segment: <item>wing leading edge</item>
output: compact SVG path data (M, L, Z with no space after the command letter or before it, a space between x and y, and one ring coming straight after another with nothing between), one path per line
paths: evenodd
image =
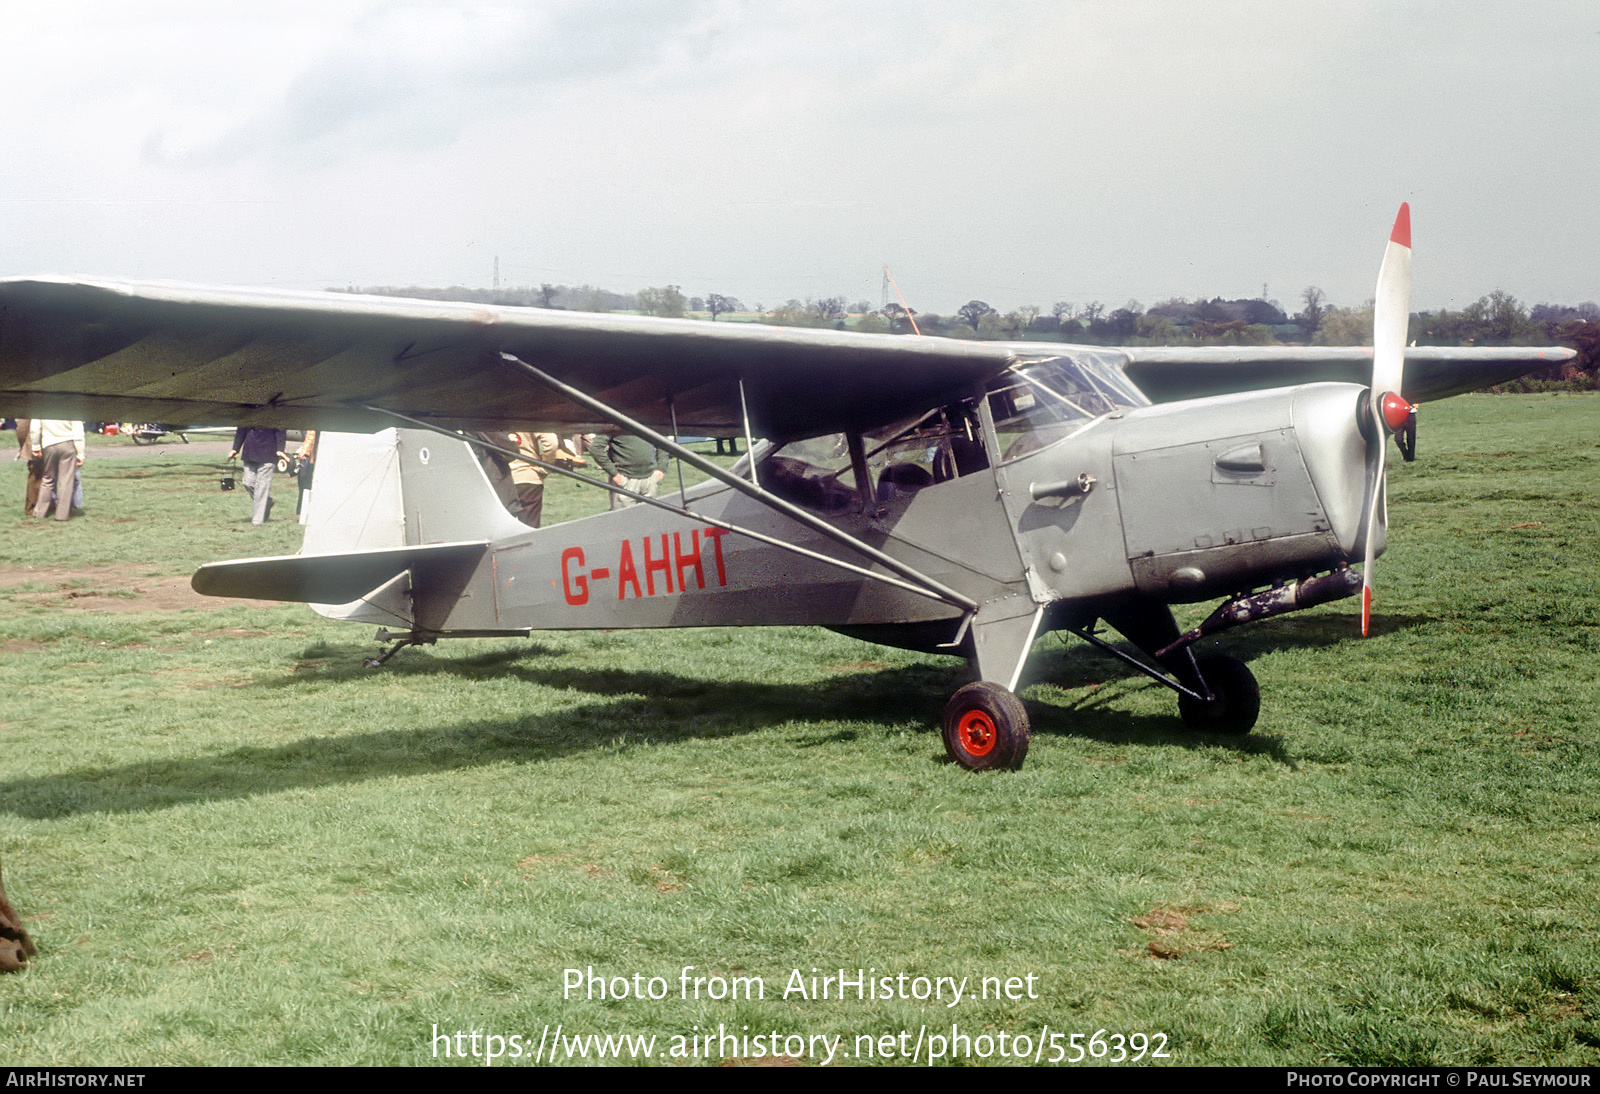
M199 422L371 431L394 424L369 404L451 428L534 425L564 430L604 426L506 366L499 354L511 353L654 427L688 433L730 433L742 430L740 379L755 433L777 439L876 426L966 393L1016 360L1005 346L955 341L323 293L283 293L33 277L0 281L0 405L9 413L75 418Z

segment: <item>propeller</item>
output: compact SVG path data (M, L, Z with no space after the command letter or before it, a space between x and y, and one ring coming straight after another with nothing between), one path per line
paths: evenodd
M1374 309L1373 373L1370 389L1369 419L1373 424L1373 438L1368 447L1367 474L1369 501L1366 521L1361 626L1363 637L1369 633L1373 587L1377 523L1381 506L1386 504L1385 467L1388 434L1395 434L1405 460L1414 455L1415 431L1415 407L1401 396L1405 349L1409 320L1411 237L1409 205L1405 202L1399 208L1379 272Z

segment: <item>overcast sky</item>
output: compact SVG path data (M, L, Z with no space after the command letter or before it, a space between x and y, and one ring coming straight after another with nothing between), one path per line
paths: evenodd
M491 284L498 257L502 285L591 284L623 292L668 283L763 304L833 295L879 303L885 262L915 309L948 312L974 296L999 307L1262 293L1295 311L1308 283L1349 305L1369 298L1395 207L1412 202L1416 256L1413 307L1460 306L1498 287L1529 303L1599 301L1600 7L1594 0L1051 0L751 0L531 0L519 3L264 0L249 6L190 0L0 0L6 63L0 72L0 276L50 272L272 287Z

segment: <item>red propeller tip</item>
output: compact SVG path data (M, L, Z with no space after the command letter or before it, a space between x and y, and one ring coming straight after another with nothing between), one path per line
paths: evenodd
M1411 230L1409 208L1409 203L1401 203L1390 237L1390 241L1409 249L1411 245Z
M1362 613L1362 628L1361 632L1363 637L1367 637L1369 633L1372 594L1370 586L1363 589Z

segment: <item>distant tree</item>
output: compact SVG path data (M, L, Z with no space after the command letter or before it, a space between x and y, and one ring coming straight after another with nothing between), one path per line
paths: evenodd
M776 306L769 312L763 314L761 321L768 324L787 326L813 326L812 319L805 304L797 299L791 298L783 304Z
M1124 341L1131 339L1136 334L1140 313L1134 308L1124 307L1116 310L1107 317L1104 325L1106 329L1100 333ZM1129 302L1137 307L1137 301Z
M1536 338L1541 333L1535 325L1531 323L1522 305L1510 293L1497 289L1483 299L1488 342L1505 345Z
M1562 366L1564 371L1563 379L1577 382L1573 385L1592 389L1600 386L1600 317L1593 319L1579 318L1566 323L1556 332L1558 340L1578 350L1578 357Z
M1152 310L1139 318L1137 322L1137 337L1156 345L1170 345L1179 339L1179 330L1172 318L1164 314L1159 314Z
M1294 317L1308 338L1314 337L1320 327L1327 309L1325 305L1325 295L1321 289L1315 286L1309 286L1302 292L1303 309Z
M985 302L974 299L965 304L957 310L957 315L970 327L976 330L984 315L996 313L996 309Z
M980 316L976 329L976 333L979 338L986 340L999 340L1012 337L1015 329L997 310L992 309Z
M594 286L585 285L576 290L578 301L577 306L579 310L590 312L609 312L617 309L620 305L620 298L615 294Z
M1254 325L1273 325L1286 324L1289 318L1275 302L1258 298L1238 302L1242 307L1242 316L1247 323Z
M557 287L549 283L542 283L539 290L540 304L541 307L548 309L553 307L555 297L559 291Z
M684 317L688 300L676 284L662 287L653 287L640 290L637 295L638 310L647 315L666 317Z
M808 309L817 320L820 325L831 325L840 321L846 317L845 301L843 297L836 296L817 300L808 301Z
M1015 314L1019 320L1019 333L1031 329L1040 315L1041 309L1035 305L1024 305L1015 310Z
M1360 309L1335 307L1331 306L1325 309L1314 343L1318 345L1339 346L1362 346L1371 344L1373 328L1373 308L1369 305Z
M688 305L689 311L694 312L702 311L706 309L706 301L704 297L697 296L689 298Z
M711 293L706 299L706 306L714 322L719 314L724 314L740 310L742 306L738 300L718 293Z
M1066 301L1058 301L1051 307L1051 315L1057 322L1058 326L1075 317L1077 309L1075 305Z
M888 303L882 310L882 314L889 322L891 331L895 333L911 333L913 329L911 317L916 314L914 309L908 310L898 303Z
M1273 343L1271 326L1247 323L1243 318L1217 321L1205 320L1196 323L1191 329L1191 335L1197 340L1207 344L1236 345L1263 345Z
M1082 318L1091 326L1098 321L1104 313L1105 305L1098 301L1094 301L1082 307L1081 312Z

